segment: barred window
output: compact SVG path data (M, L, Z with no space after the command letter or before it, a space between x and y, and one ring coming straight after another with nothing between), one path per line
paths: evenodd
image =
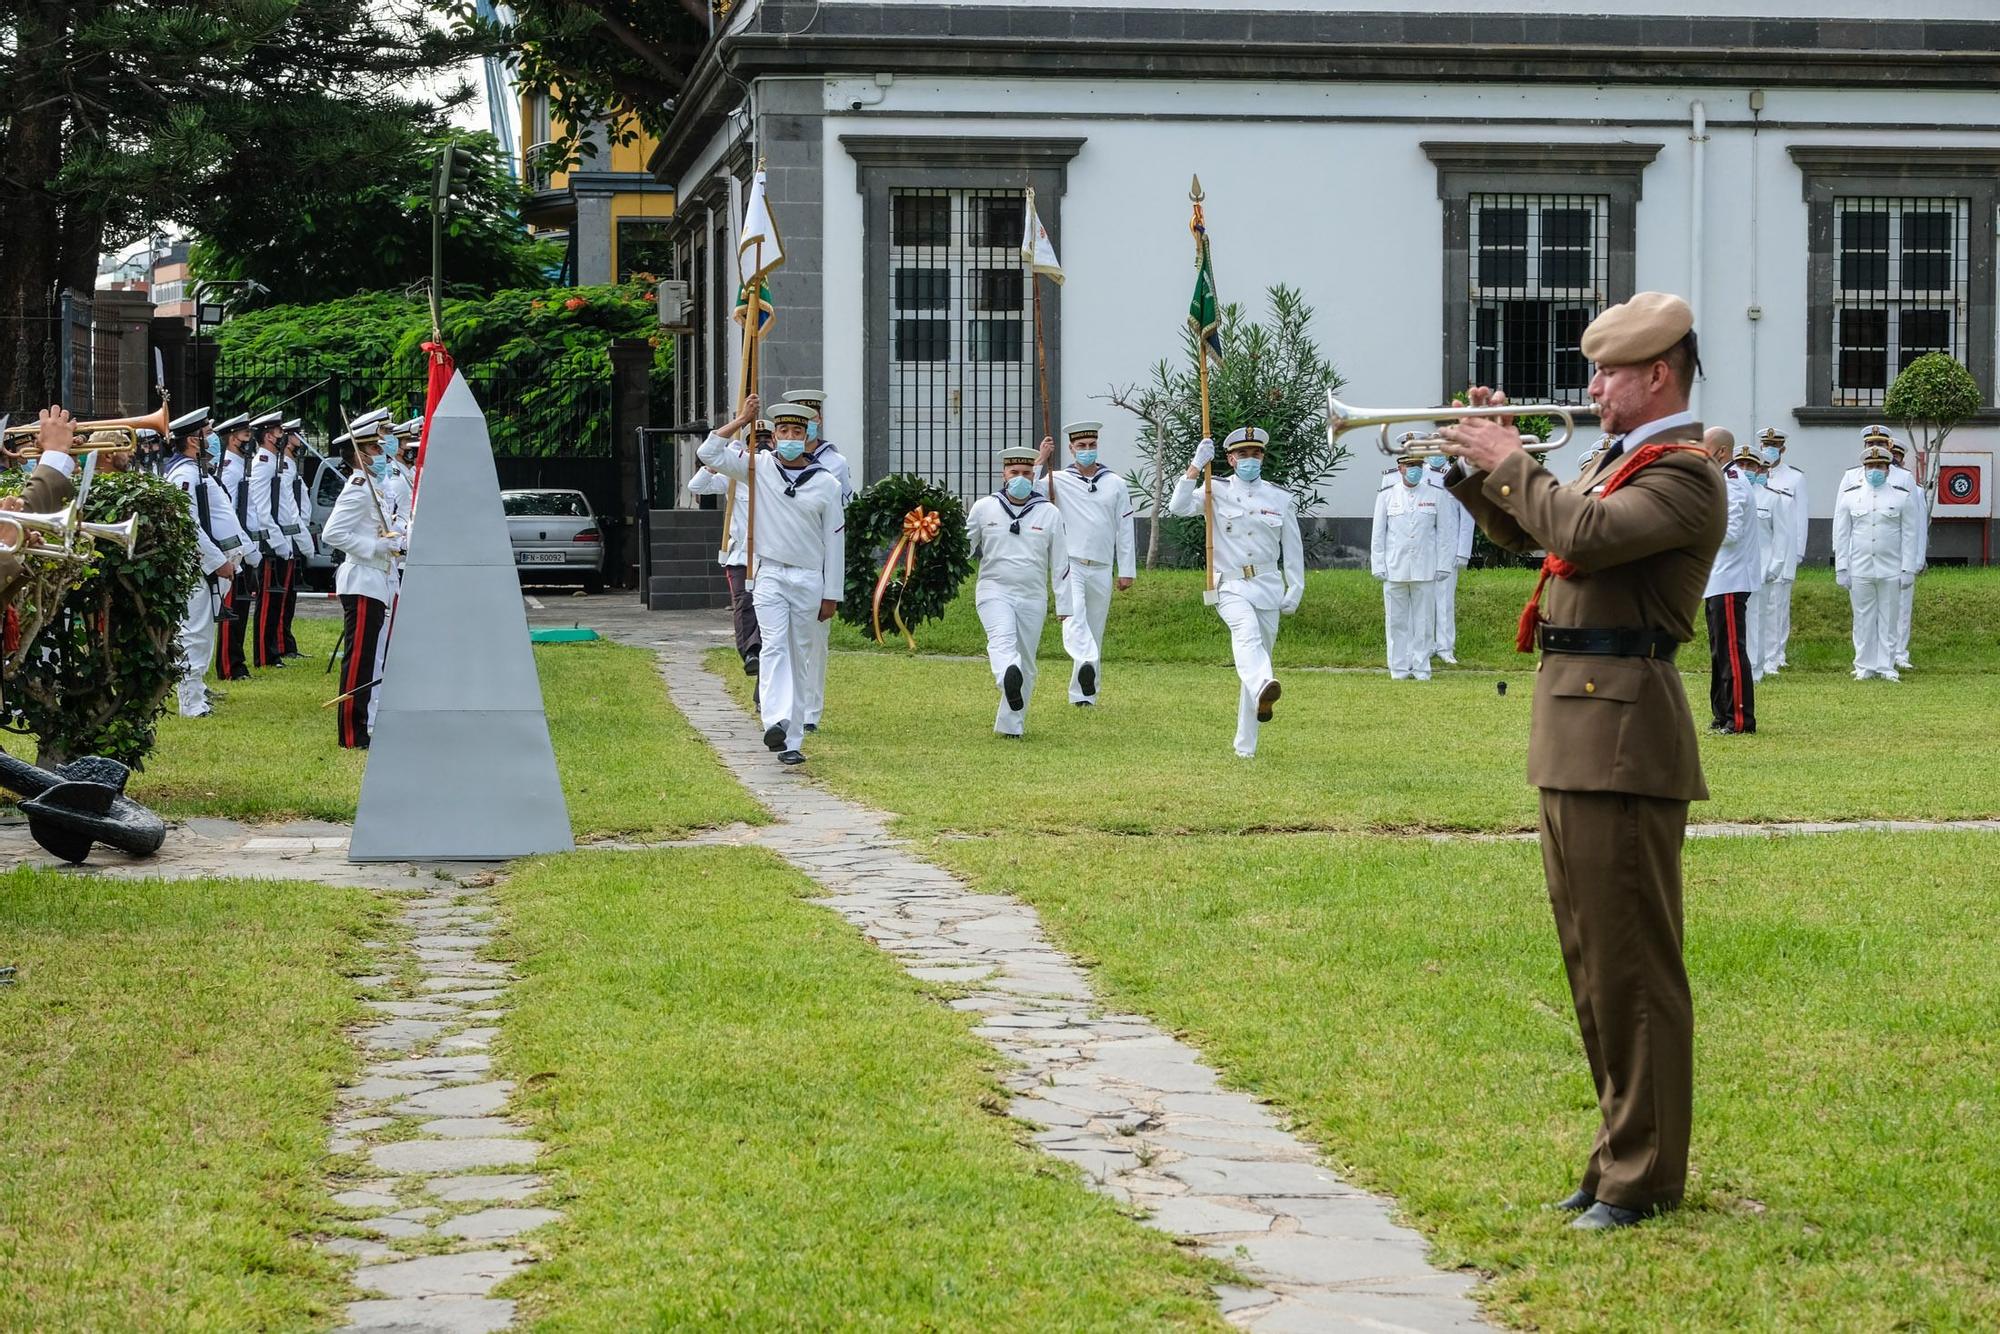
M1584 328L1605 306L1608 280L1609 196L1597 195L1474 194L1470 196L1470 265L1471 283L1468 382L1502 388L1516 401L1586 402L1591 369L1578 348Z
M1968 334L1968 202L1962 198L1846 197L1834 201L1836 287L1833 296L1833 405L1879 407L1895 375L1924 353L1941 351L1964 361Z

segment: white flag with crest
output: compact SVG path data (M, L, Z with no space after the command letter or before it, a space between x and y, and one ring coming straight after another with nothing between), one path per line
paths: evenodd
M767 202L767 173L760 168L755 175L745 210L739 246L739 281L746 285L753 284L784 262L781 238Z
M1026 193L1025 228L1021 247L1023 263L1031 266L1035 274L1048 276L1059 284L1063 283L1064 275L1048 232L1039 219L1034 200L1034 191L1030 188Z

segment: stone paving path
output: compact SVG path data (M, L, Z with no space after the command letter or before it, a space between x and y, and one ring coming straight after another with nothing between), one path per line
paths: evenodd
M1034 1139L1051 1156L1077 1166L1094 1188L1148 1212L1145 1221L1237 1266L1252 1284L1220 1291L1222 1309L1233 1323L1256 1330L1450 1330L1481 1325L1471 1294L1478 1275L1434 1269L1420 1234L1394 1221L1389 1203L1346 1184L1264 1106L1245 1094L1225 1090L1196 1052L1138 1015L1105 1012L1081 967L1047 941L1034 909L1006 895L973 892L946 871L912 856L887 831L881 814L835 796L780 767L762 744L759 728L700 662L701 644L684 639L660 655L672 699L738 777L779 819L776 825L738 830L729 840L771 847L829 891L823 902L900 960L912 976L965 989L950 1005L979 1016L975 1032L1020 1068L1005 1075L1013 1115L1035 1127Z

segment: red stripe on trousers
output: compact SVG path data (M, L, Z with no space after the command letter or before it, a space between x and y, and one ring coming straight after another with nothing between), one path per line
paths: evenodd
M341 703L340 721L341 745L352 748L356 743L357 725L359 715L358 700L351 694L362 684L358 680L362 644L366 635L366 616L370 598L356 597L354 630L350 639L347 669L343 676L343 692L350 696Z
M268 651L269 619L271 608L272 578L274 557L267 557L261 565L255 649L255 664L261 667L270 665L271 656Z
M1725 617L1728 636L1731 667L1731 686L1734 724L1737 731L1741 732L1744 725L1742 698L1743 664L1739 648L1740 638L1736 610L1735 594L1725 595Z

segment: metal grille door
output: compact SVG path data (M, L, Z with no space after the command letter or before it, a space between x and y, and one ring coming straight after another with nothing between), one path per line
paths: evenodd
M968 500L996 489L998 450L1032 443L1032 322L1020 246L1025 219L1022 191L910 189L891 192L889 398L889 471L916 473Z

